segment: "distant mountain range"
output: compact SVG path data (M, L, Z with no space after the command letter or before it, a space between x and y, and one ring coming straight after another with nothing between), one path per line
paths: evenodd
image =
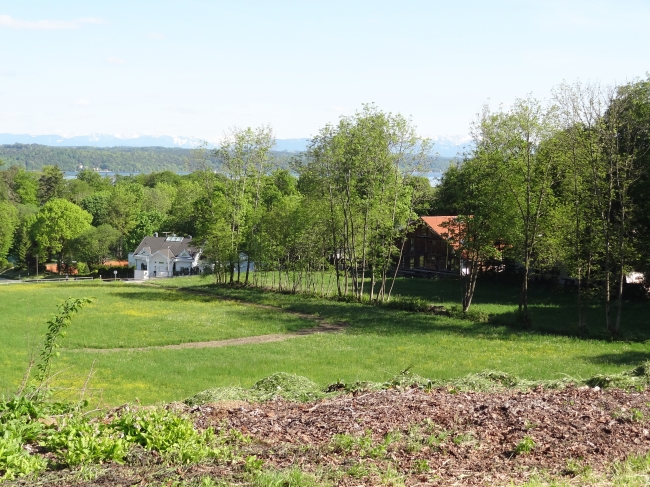
M199 138L190 136L162 136L142 135L127 137L105 134L92 134L79 136L47 135L12 134L2 133L0 137L0 145L11 144L37 144L56 147L149 147L182 148L189 149L197 147L203 140ZM435 144L434 149L442 157L453 157L463 151L469 140L466 136L440 136L433 138ZM309 138L296 138L294 139L277 139L274 151L300 152L306 149Z

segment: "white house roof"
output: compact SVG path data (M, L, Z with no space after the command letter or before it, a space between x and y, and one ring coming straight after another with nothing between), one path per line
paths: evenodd
M191 237L158 237L148 236L143 239L133 254L138 255L143 249L150 255L163 250L170 259L177 256L184 252L193 258L199 249L193 246Z

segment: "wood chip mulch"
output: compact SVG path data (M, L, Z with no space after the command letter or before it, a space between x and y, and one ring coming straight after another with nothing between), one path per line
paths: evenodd
M527 392L483 393L452 393L446 390L423 391L416 389L404 391L388 390L341 397L308 404L278 400L260 404L236 403L226 407L217 404L188 408L195 415L197 426L233 427L256 439L255 454L270 467L287 468L296 465L306 471L343 471L336 485L376 485L377 475L353 475L361 465L376 473L388 465L404 477L406 485L505 485L521 483L540 472L556 475L569 475L567 460L576 465L589 465L595 472L604 471L611 462L650 451L650 391L632 392L571 387L562 391L538 390ZM356 446L347 451L336 447L335 435L372 436L371 446ZM381 454L368 449L380 444L388 432L402 432ZM535 444L530 452L515 453L517 445L528 435ZM439 440L426 441L433 436Z

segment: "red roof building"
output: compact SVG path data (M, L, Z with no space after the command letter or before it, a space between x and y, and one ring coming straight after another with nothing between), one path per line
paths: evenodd
M400 268L406 270L419 270L452 273L459 271L460 261L458 253L454 247L458 247L448 241L447 236L449 232L448 226L454 224L456 216L424 216L420 218L420 222L411 232L407 233L403 249Z

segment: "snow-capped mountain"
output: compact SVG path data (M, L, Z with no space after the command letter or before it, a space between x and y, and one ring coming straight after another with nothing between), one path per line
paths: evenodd
M9 134L0 134L0 144L13 144L17 143L26 144L38 144L50 146L59 146L63 147L80 146L113 147L117 146L140 147L147 147L151 146L164 147L194 148L201 143L201 139L195 137L139 135L131 136L100 134L95 133L81 136L76 135L68 136L55 134L49 135Z
M434 136L430 138L434 143L434 151L438 153L442 157L453 157L461 155L465 151L471 148L472 139L468 136L462 135L447 135L445 136Z

